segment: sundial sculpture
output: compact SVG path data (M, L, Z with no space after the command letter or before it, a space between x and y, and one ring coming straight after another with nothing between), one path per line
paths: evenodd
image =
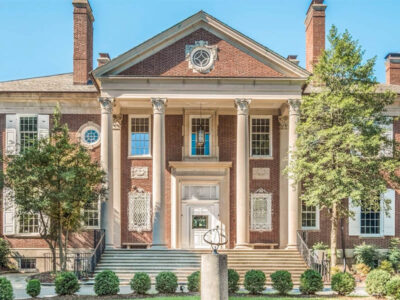
M221 231L218 225L213 229L211 229L206 232L203 236L203 240L211 246L212 252L214 254L218 254L218 250L221 246L226 245L228 241L226 237Z

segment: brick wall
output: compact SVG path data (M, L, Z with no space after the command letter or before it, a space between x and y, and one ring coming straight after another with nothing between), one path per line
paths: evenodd
M171 45L163 49L141 62L129 68L121 73L122 75L157 76L170 76L225 77L283 77L283 75L249 55L243 52L234 46L203 29L199 29ZM196 73L192 70L188 68L188 61L185 60L185 46L195 44L195 42L201 40L208 41L209 45L218 45L218 58L212 71L206 74Z
M76 134L81 126L89 121L93 122L100 125L100 115L86 114L79 115L63 114L61 120L62 123L67 123L70 130L70 134L73 141L77 142ZM16 237L5 237L10 243L13 248L49 248L45 241L38 237ZM78 234L71 235L69 242L69 246L75 248L87 248L93 246L93 231L89 229L89 231ZM5 114L0 114L0 132L1 136L0 141L0 148L2 153L5 153ZM92 150L90 150L93 160L99 161L100 157L100 147L97 147ZM0 236L2 236L3 230L3 217L2 210L3 202L1 199L0 214ZM6 166L0 165L3 169ZM51 127L52 122L50 122Z

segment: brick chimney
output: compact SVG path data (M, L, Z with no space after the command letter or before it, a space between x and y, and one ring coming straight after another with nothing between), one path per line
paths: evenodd
M73 80L74 84L88 84L89 78L89 73L93 68L93 25L94 19L90 5L88 0L73 0L72 3L74 7L73 17L74 29L73 76Z
M99 67L109 62L110 61L110 57L108 53L99 53L99 58L97 58L98 66Z
M305 22L306 32L306 69L311 72L313 71L313 65L318 62L320 56L325 48L325 11L327 6L324 4L324 0L312 0L306 16Z
M386 61L386 82L387 84L391 84L400 85L400 53L390 53L385 57Z

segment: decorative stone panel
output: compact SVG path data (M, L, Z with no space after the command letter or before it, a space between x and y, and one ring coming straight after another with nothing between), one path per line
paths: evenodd
M148 167L146 166L141 166L139 167L131 167L131 178L134 179L148 179Z
M253 171L252 175L252 179L255 180L269 180L270 178L270 168L253 168L252 171Z

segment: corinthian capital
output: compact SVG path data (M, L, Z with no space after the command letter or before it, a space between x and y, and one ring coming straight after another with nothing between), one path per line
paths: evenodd
M165 105L167 101L167 99L165 98L151 98L151 102L153 106L153 113L158 114L163 114L165 111Z
M122 119L122 115L120 114L116 115L113 115L113 129L115 130L119 130L121 129Z
M249 106L251 102L251 99L246 99L242 98L240 99L235 99L235 106L237 109L237 113L240 114L245 114L247 115L249 110Z
M112 113L113 106L114 100L113 98L109 97L99 97L98 100L101 106L102 110L102 112L108 113Z

